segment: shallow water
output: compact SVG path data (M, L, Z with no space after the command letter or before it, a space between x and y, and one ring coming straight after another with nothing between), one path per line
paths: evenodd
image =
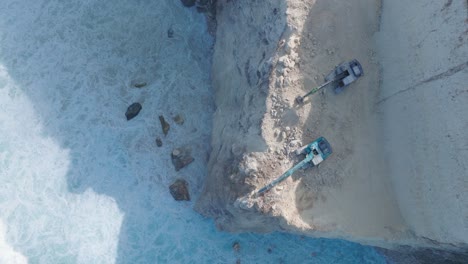
M168 0L111 1L3 0L0 5L0 197L0 263L234 263L239 258L244 263L383 263L384 259L371 248L339 240L309 239L283 234L258 235L252 234L235 235L217 232L212 221L203 218L192 210L192 202L174 202L166 187L179 176L188 180L195 201L202 185L209 148L211 115L214 110L209 79L210 55L213 40L207 35L203 17L192 9L183 8L178 1ZM181 145L191 145L196 161L176 174L170 161L170 150ZM140 102L144 107L137 117L129 121L125 120L125 110L132 102ZM161 130L157 115L164 115L172 125L166 138ZM179 126L170 119L177 114L185 116L185 123ZM237 254L231 247L235 241L240 241L241 249ZM139 89L132 86L135 81L146 82L147 86ZM156 147L155 137L162 137L163 148ZM173 38L168 38L168 28L174 32Z

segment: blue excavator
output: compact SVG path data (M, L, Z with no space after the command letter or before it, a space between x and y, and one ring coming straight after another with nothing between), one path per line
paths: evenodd
M259 195L266 192L283 181L290 176L296 171L307 166L311 166L314 167L318 165L332 154L332 149L328 141L324 137L320 137L308 145L307 145L296 150L296 154L300 155L302 154L306 155L304 159L293 167L288 170L283 174L279 177L267 185L260 189L256 194Z
M327 140L323 137L319 137L318 139L307 145L297 150L295 154L305 154L305 158L300 162L273 181L259 190L258 190L257 195L263 194L286 179L298 170L307 166L311 166L314 167L318 165L332 154L332 149ZM339 65L325 77L325 82L321 85L313 89L303 96L298 96L295 100L297 104L303 104L305 98L317 92L330 84L334 86L334 92L337 94L342 92L345 88L358 79L364 74L363 69L359 61L355 59L342 63Z
M334 91L336 94L340 93L348 86L359 78L364 74L361 64L355 59L348 62L342 63L339 65L331 72L325 77L325 82L321 85L313 89L306 94L302 96L298 96L295 100L298 105L303 104L306 97L316 93L330 84L334 87Z

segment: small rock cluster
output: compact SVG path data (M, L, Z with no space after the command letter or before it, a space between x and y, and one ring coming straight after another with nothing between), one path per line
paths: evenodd
M136 102L129 105L125 114L127 121L131 120L132 119L138 115L142 109L142 105L138 102ZM135 79L130 82L130 86L137 88L142 88L146 86L147 84L147 82L139 79Z
M191 154L191 148L186 146L182 147L174 148L171 154L171 160L174 167L177 172L194 161L194 159ZM176 201L189 201L190 199L188 188L188 184L185 180L181 179L177 179L169 188L171 194ZM161 114L159 117L162 131L165 137L169 133L170 125L165 119ZM182 115L178 114L173 119L176 124L181 125L184 123L184 119ZM159 136L156 139L156 144L158 147L162 147L162 140Z
M297 138L299 138L299 132L297 128L296 127L292 128L291 128L287 126L282 129L278 128L274 130L273 136L278 140L276 141L282 142L282 149L278 149L274 150L275 154L284 155L288 155L301 146L301 141Z
M174 149L171 154L171 160L174 167L177 172L188 165L194 161L194 159L191 155L191 149L188 147L180 147ZM188 184L185 180L181 179L177 179L169 188L171 194L176 201L189 201L190 199L188 188ZM162 115L160 115L159 119L164 136L168 135L170 129L170 125ZM181 125L185 122L183 115L177 114L173 119L176 124ZM159 136L156 139L156 145L161 148L162 145L162 140Z
M287 40L281 40L280 45L284 51L283 55L279 57L274 71L276 78L275 86L276 90L269 95L271 106L269 111L271 118L274 123L274 127L278 127L273 132L273 136L276 140L276 141L281 143L281 147L277 147L271 151L276 154L279 159L283 159L301 145L301 142L297 139L301 136L299 130L295 127L286 126L282 121L287 113L294 112L297 118L301 117L293 108L293 103L287 98L283 98L283 90L287 89L291 86L296 84L297 74L290 74L296 71L299 66L300 60L297 51L297 47L301 44L299 36L293 35Z
M191 155L191 149L188 147L180 147L173 150L171 154L171 159L176 171L178 171L188 165L194 161L194 159ZM169 189L171 194L175 200L180 201L190 201L190 197L188 189L188 184L185 180L181 179L177 179L174 183L170 185ZM128 121L134 118L139 114L142 109L142 105L138 102L136 102L127 107L125 114L127 121ZM163 115L159 115L159 119L162 131L165 137L168 135L170 128L170 124L166 120ZM140 80L134 80L129 84L133 87L138 88L142 88L146 86L147 82ZM185 121L183 115L178 114L173 117L174 122L179 125L183 125ZM157 147L163 147L163 142L161 137L156 137L155 142ZM169 32L168 31L168 38L173 36L169 36Z
M300 45L300 39L296 36L292 36L287 42L283 39L279 44L284 48L285 54L278 58L278 62L276 66L276 72L277 76L276 81L276 88L284 88L294 83L293 79L288 74L293 71L299 65L300 61L299 54L295 51L296 47Z
M270 114L276 125L278 125L285 110L290 109L289 100L285 99L284 99L279 95L277 93L273 92L270 97L272 104L272 106L270 110Z

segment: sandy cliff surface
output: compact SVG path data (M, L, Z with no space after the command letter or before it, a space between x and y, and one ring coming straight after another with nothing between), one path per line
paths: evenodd
M424 237L434 241L462 245L468 244L468 76L468 1L399 1L385 1L380 32L376 36L382 68L382 85L377 108L382 114L384 142L384 149L399 206L406 223L417 236Z
M196 210L215 219L219 229L236 232L243 231L267 232L277 230L327 237L344 238L368 244L387 246L398 244L428 243L418 237L425 237L444 243L466 243L467 235L455 236L446 232L447 238L440 241L429 226L419 226L418 218L428 215L409 208L419 206L417 199L407 194L409 188L416 188L420 182L410 181L411 186L401 188L402 178L409 173L395 170L397 153L388 153L389 146L399 143L389 131L398 121L398 116L388 115L382 102L391 91L392 79L386 79L385 64L380 63L376 54L392 54L399 51L385 39L384 29L399 35L401 25L392 26L391 20L399 16L394 11L405 7L403 3L393 2L388 9L376 0L358 0L350 2L318 0L272 0L268 1L218 1L217 28L212 77L216 95L217 109L214 116L212 144L208 175L203 192L196 206ZM300 171L264 195L257 198L253 193L280 175L300 160L293 152L298 147L314 140L320 136L326 136L334 150L333 155L317 168ZM365 76L343 93L336 96L329 87L310 98L301 106L294 103L294 98L323 82L324 77L336 64L355 58L363 64ZM430 35L431 29L415 28ZM401 68L389 66L395 73ZM422 204L438 196L425 195L430 198ZM380 15L385 19L380 28ZM433 14L423 13L421 19ZM416 138L418 131L411 130Z
M276 225L270 224L262 225L257 222L245 217L242 212L233 207L233 202L239 197L245 195L256 187L245 183L251 169L244 166L249 154L256 153L264 153L268 152L268 146L262 134L261 124L266 112L266 101L270 88L270 76L278 43L286 26L285 3L281 0L274 1L218 1L216 42L214 50L212 78L215 91L215 100L217 108L214 115L212 145L212 151L209 163L210 172L205 184L204 191L195 208L203 214L217 218L217 223L221 228L232 231L249 229L255 231L273 231ZM252 213L251 218L266 218L257 213Z

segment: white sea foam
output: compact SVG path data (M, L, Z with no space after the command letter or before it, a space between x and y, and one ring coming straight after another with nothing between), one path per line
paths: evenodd
M316 262L360 260L372 262L381 260L372 249L338 241L309 240L287 235L232 235L216 232L212 223L193 212L191 203L174 202L166 187L175 179L181 177L188 181L195 200L206 172L213 105L209 77L211 39L205 31L204 17L172 0L106 1L27 1L3 0L0 4L0 179L0 263L138 263L233 263L239 257L244 263L275 262L282 261L296 263L312 258ZM170 160L170 150L181 145L192 146L195 162L176 174ZM141 102L144 108L137 117L129 121L125 120L125 109L133 102ZM166 138L160 128L158 115L164 115L172 126ZM135 79L143 80L149 84L141 90L130 86ZM177 114L184 114L185 122L181 127L170 119ZM235 240L242 244L241 252L237 254L230 248ZM163 139L163 147L158 149L154 141L157 136ZM174 38L168 38L166 31L173 28Z
M0 263L24 264L28 263L28 262L27 258L20 253L16 251L7 243L5 238L6 230L3 221L0 220L0 253L1 251L0 258Z

